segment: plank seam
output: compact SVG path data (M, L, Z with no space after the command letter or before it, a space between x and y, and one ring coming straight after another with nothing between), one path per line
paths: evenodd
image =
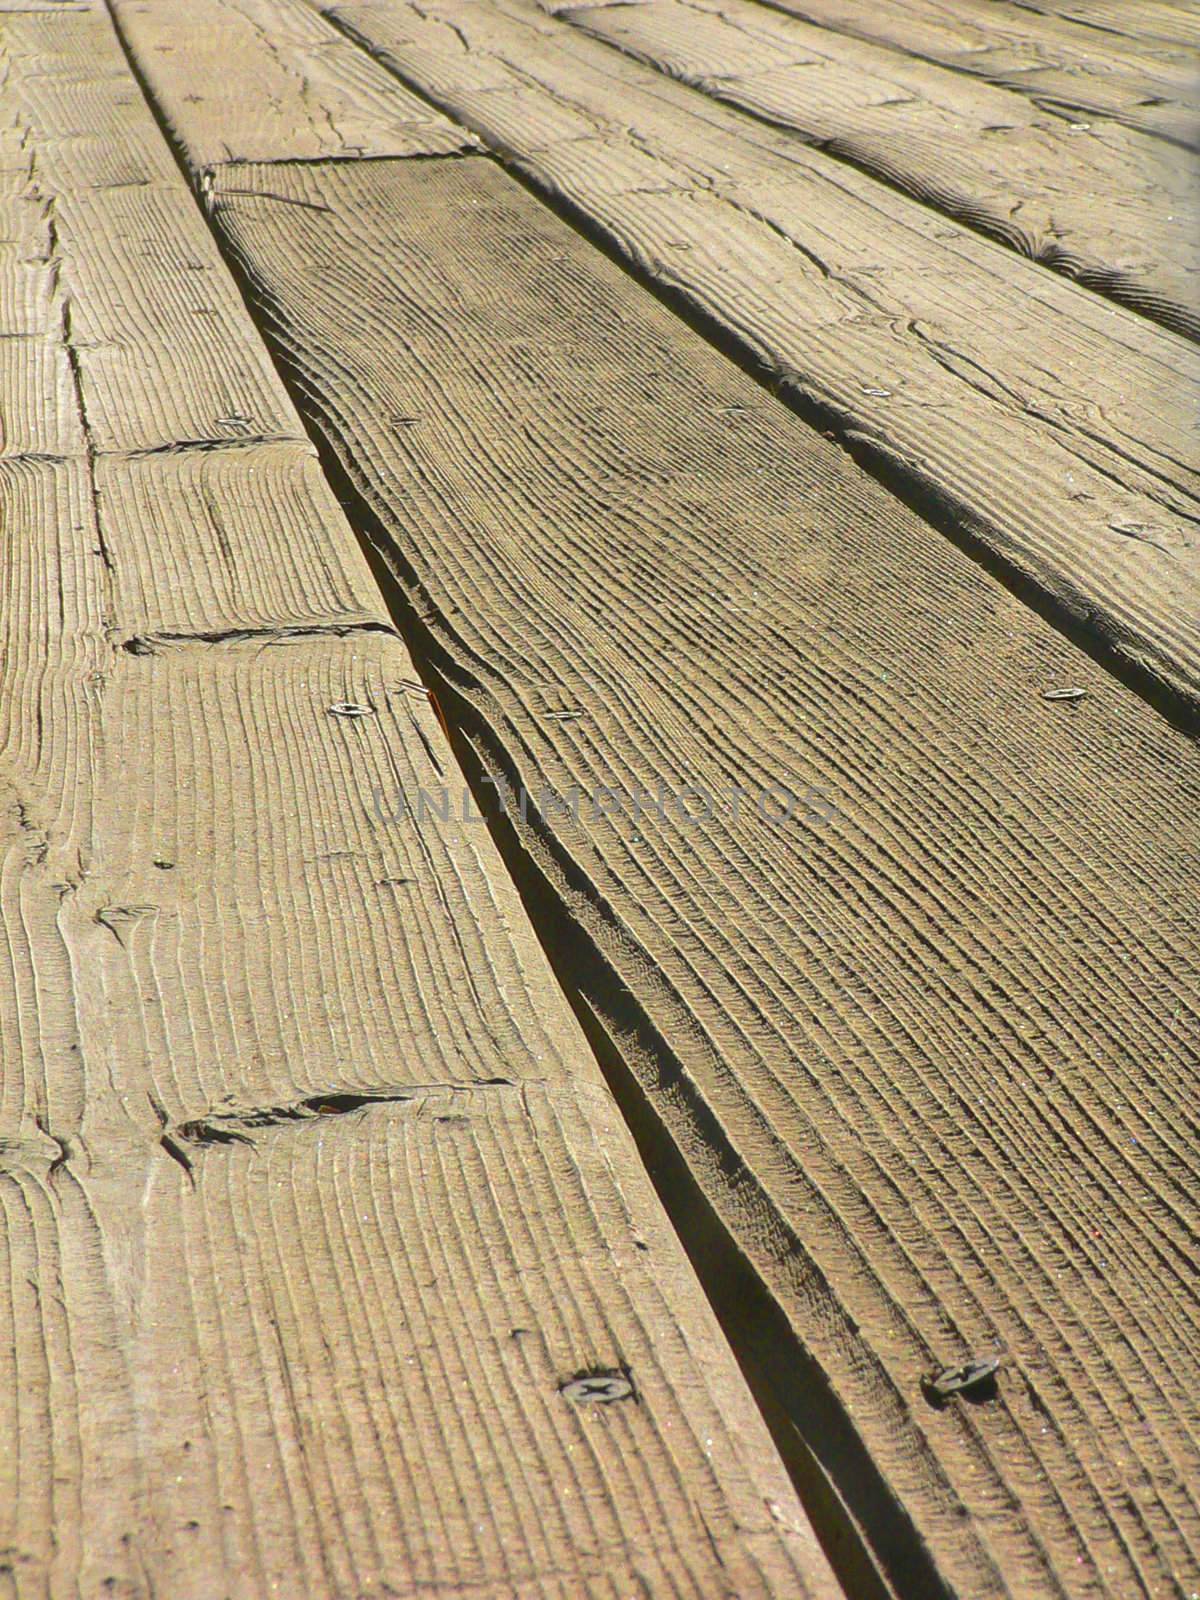
M451 714L446 727L452 748L557 979L580 1022L614 1100L640 1151L647 1171L732 1347L823 1547L848 1592L865 1600L891 1600L906 1592L937 1600L955 1600L903 1506L883 1477L815 1357L802 1347L769 1289L748 1267L736 1238L687 1165L677 1137L684 1130L703 1143L709 1162L724 1171L738 1170L752 1187L756 1180L674 1052L581 923L562 905L510 820L489 804L488 774L475 755L471 740L477 737L491 761L519 787L519 776L502 741L495 739L468 697L472 682L426 627L421 612L379 552L388 542L386 533L322 434L314 427L314 443L324 471L361 543L380 589L416 665ZM616 1015L658 1069L658 1088L669 1082L680 1126L668 1125L619 1051L608 1044L596 1018ZM572 858L529 806L537 843L574 887L589 892ZM254 312L255 297L235 254L226 257ZM564 970L565 951L583 941L587 951ZM790 1259L795 1240L780 1239L780 1260ZM404 569L404 556L392 545L388 558ZM746 1345L751 1334L765 1347L757 1353ZM777 1337L765 1338L763 1328L777 1329Z
M235 158L225 161L208 163L196 170L202 184L212 182L214 175L243 168L270 168L276 166L316 166L361 165L388 162L419 163L433 161L456 161L475 155L488 155L477 138L464 127L464 142L462 148L448 151L419 151L356 155L355 154L258 158Z

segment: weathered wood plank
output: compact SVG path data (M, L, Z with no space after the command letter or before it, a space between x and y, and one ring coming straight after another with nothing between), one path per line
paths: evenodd
M743 0L638 0L584 7L571 2L556 14L695 88L807 139L975 228L1194 338L1200 338L1200 247L1193 224L1197 186L1192 168L1159 142L1112 124L1075 130L1010 92L772 12Z
M124 63L107 18L68 12L15 19L0 32L22 137L0 167L20 227L2 265L5 300L23 311L19 337L0 343L6 450L0 458L0 1207L0 1590L23 1596L401 1595L776 1594L835 1592L829 1570L484 826L462 818L450 748L286 393ZM582 1369L628 1364L638 1398L577 1408L558 1386ZM396 792L445 785L456 810L393 818Z
M53 896L57 949L85 979L66 986L95 1079L133 1100L151 1062L150 1090L174 1119L202 1116L216 1104L282 1106L322 1093L365 1092L383 1085L562 1074L564 1059L536 1018L566 1014L526 928L522 961L498 917L496 950L489 939L496 907L486 829L462 823L459 795L432 711L400 642L368 633L315 641L274 631L243 643L182 642L128 650L97 626L104 602L92 587L84 614L57 647L53 599L41 613L25 599L26 628L8 622L5 775L21 799L21 816L49 853L43 890ZM31 1097L18 1121L26 1129L60 1093L86 1114L90 1097L70 1056L64 1082L27 1080ZM8 1066L39 1059L43 1035L37 1010L5 1040ZM396 789L414 799L422 787L431 793L424 826L394 820ZM79 567L95 541L77 504ZM453 813L439 823L437 791L452 794ZM56 590L65 606L80 604L73 581ZM135 1018L144 1038L131 1052L128 1029ZM60 1106L57 1126L65 1135L77 1131ZM496 1019L481 1032L474 1005ZM28 559L29 591L42 575ZM432 1004L444 992L465 1006Z
M0 1492L0 1536L23 1594L97 1592L114 1575L130 1595L236 1593L404 1595L509 1583L536 1594L621 1593L638 1570L651 1593L832 1593L825 1566L607 1096L481 825L382 820L374 797L449 782L449 753L399 642L365 636L322 644L178 645L152 657L119 653L78 615L60 643L43 707L19 723L35 749L5 748L0 893L0 1135L14 1304L5 1307L6 1394L20 1396L4 1461L14 1492ZM420 1207L398 1201L407 1155L342 1132L345 1095L427 1104L423 1125L472 1123L478 1169L456 1190L455 1161L436 1186L437 1146L420 1158ZM641 1399L634 1428L593 1434L558 1416L557 1384L580 1369L614 1364L633 1368ZM240 1185L226 1171L241 1138L272 1140L270 1163ZM467 1086L504 1081L509 1097L471 1101ZM355 1175L335 1175L321 1149L342 1149ZM347 704L378 707L370 719L329 715ZM536 1398L507 1393L522 1372Z
M208 1593L217 1573L231 1593L344 1594L350 1567L363 1594L461 1593L461 1583L522 1581L532 1594L608 1593L632 1565L661 1593L825 1592L824 1566L714 1331L695 1284L677 1302L669 1278L688 1275L482 826L438 820L436 790L454 786L440 730L399 641L363 634L326 642L179 643L132 655L119 646L141 596L116 589L114 620L78 463L5 463L7 484L54 476L76 487L75 504L21 499L4 520L25 560L5 589L8 642L0 881L0 1143L7 1168L39 1155L33 1176L7 1171L5 1242L31 1270L0 1275L14 1289L5 1391L21 1398L4 1463L14 1477L0 1534L24 1593L86 1593L115 1575L130 1595ZM296 1137L344 1094L405 1101L411 1085L490 1083L517 1083L486 1134L489 1098L470 1109L496 1150L485 1186L378 1225L344 1180L324 1184L329 1227L314 1228L321 1171L298 1154L305 1228L289 1229L257 1298L230 1297L247 1239L264 1237L261 1198L278 1203ZM552 1291L576 1307L582 1367L615 1341L632 1367L673 1342L682 1390L628 1435L594 1441L581 1482L551 1386L542 1408L484 1417L438 1390L439 1352L466 1371L490 1371L507 1305L495 1281L524 1283L539 1309L504 1326L526 1328L543 1377L566 1343ZM474 1290L458 1275L451 1218L474 1250L481 1194L495 1194L516 1167L523 1192L505 1211L521 1251L487 1236ZM279 1119L272 1166L225 1215L222 1137L254 1137L264 1114ZM579 1167L581 1199L539 1182L536 1162L554 1143L521 1096L533 1093L579 1130L600 1111L587 1150L571 1132L556 1165ZM716 1545L698 1545L687 1517L623 1498L661 1470L669 1443L676 1494L703 1508ZM710 1456L681 1455L671 1405L688 1410L708 1441L727 1386L734 1395ZM413 1336L413 1299L396 1262L444 1258L446 1276L420 1282L434 1319ZM382 1296L376 1309L392 1343L370 1346L372 1322L346 1327L337 1296ZM387 1201L397 1186L389 1166L356 1145L347 1156ZM649 1299L623 1258L658 1228ZM397 788L414 797L423 784L434 798L424 820L391 821ZM290 1312L277 1356L271 1318L316 1285L322 1294ZM479 1299L469 1326L436 1306L457 1293ZM620 1231L604 1182L624 1190L634 1232ZM492 1530L460 1542L448 1503ZM421 1408L418 1432L396 1404L398 1382ZM191 1188L158 1140L164 1134L193 1167ZM350 704L373 708L364 718L329 713ZM554 1279L543 1292L529 1250ZM603 1202L607 1242L591 1238Z
M106 13L11 16L0 39L9 100L26 152L26 170L8 174L8 187L43 212L45 247L31 266L7 252L0 267L5 277L45 274L59 285L54 302L40 298L41 325L27 330L69 348L95 451L143 449L184 442L250 438L306 438L198 210L125 64ZM20 402L36 406L36 392ZM53 352L43 359L61 365Z
M1064 18L1077 24L1138 43L1160 41L1177 46L1194 48L1200 46L1200 21L1190 0L1139 0L1135 7L1122 0L1013 0L1022 10L1040 12Z
M269 336L393 554L476 778L524 786L536 800L498 824L547 915L545 938L719 1216L731 1247L791 1326L773 1352L783 1406L803 1352L815 1357L919 1536L876 1551L890 1575L924 1547L934 1568L898 1582L979 1595L1161 1594L1197 1561L1196 1353L1186 1332L1200 1227L1190 1146L1188 923L1196 889L1196 751L1078 652L485 161L238 168L236 194L213 186L214 217L248 276ZM999 1396L986 1406L929 1406L920 1379L931 1366L1001 1351ZM798 797L788 826L769 821L755 801L765 791ZM245 193L255 181L306 203L285 208ZM845 1471L842 1485L861 1512L864 1484ZM1074 706L1043 698L1065 686L1086 693Z
M210 1596L454 1597L478 1593L556 1597L820 1595L805 1575L824 1568L744 1390L731 1405L715 1403L712 1375L729 1369L729 1354L642 1173L620 1156L629 1139L605 1089L540 1083L520 1088L428 1088L354 1113L228 1126L178 1139L191 1172L155 1145L127 1150L119 1163L49 1150L0 1154L0 1319L6 1449L0 1464L0 1538L9 1593ZM561 1386L596 1369L629 1377L629 1399L577 1404Z
M1200 722L1200 564L1193 534L1200 501L1185 381L1200 370L1195 346L1087 293L795 140L762 130L515 1L432 0L418 7L365 1L334 13L383 60L470 126L527 179L577 215L657 284L729 336L814 418L936 516L945 529L1005 565L1118 663Z
M0 303L13 310L0 364L0 469L9 527L19 534L3 548L13 594L24 599L4 615L9 670L28 664L20 633L31 626L44 637L60 582L81 583L77 563L98 558L109 567L102 621L126 642L144 634L389 624L386 607L216 246L127 69L105 15L18 18L5 25L3 49L24 154L4 173L4 205L12 244L0 257Z
M1111 35L1022 0L877 0L866 6L853 0L769 0L769 4L823 26L868 38L1021 92L1057 114L1103 117L1193 147L1200 139L1193 54L1176 37L1160 42L1140 22L1141 4L1121 7L1133 26Z
M125 649L153 648L158 639L218 640L227 633L376 629L391 631L390 620L339 505L321 474L310 444L275 444L137 457L84 457L0 456L0 503L8 533L0 558L9 599L0 622L7 653L0 673L41 666L29 658L28 634L52 640L60 628L66 588L79 593L87 564L106 567L104 588L87 626L103 630ZM13 733L27 732L27 709L13 712Z
M275 0L189 0L187 7L156 5L139 0L122 8L122 22L131 48L154 71L167 126L197 167L225 161L451 154L473 147L476 140L408 92L304 5ZM175 115L177 98L187 95L188 115Z

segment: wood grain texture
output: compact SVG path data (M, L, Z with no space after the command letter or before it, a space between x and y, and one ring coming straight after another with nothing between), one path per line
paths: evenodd
M17 226L0 277L21 326L0 348L5 428L0 467L0 1562L5 1597L354 1597L810 1594L832 1600L836 1584L485 827L459 810L460 781L439 721L240 297L127 69L107 18L69 12L0 28L21 140L0 146L3 200ZM559 1387L580 1371L628 1366L634 1397L578 1407ZM396 807L425 786L433 803L406 817Z
M474 147L475 139L410 94L299 0L193 0L183 7L168 0L123 0L114 6L134 54L152 64L167 128L184 145L189 161L199 167L230 160L341 159L365 156L446 155ZM187 97L183 116L178 101Z
M792 1331L776 1353L783 1373L813 1355L948 1586L973 1596L1166 1596L1194 1570L1199 1547L1196 1360L1186 1307L1197 1286L1192 1091L1196 751L1091 663L484 160L464 161L262 168L256 180L306 203L291 208L213 185L214 218L246 274L269 337L393 558L475 776L529 791L531 804L496 823L549 918L547 938L572 982ZM996 1401L931 1409L919 1382L929 1367L999 1350L1005 1358ZM788 826L767 821L754 800L768 786L798 799ZM1064 685L1085 691L1075 706L1043 698Z
M367 0L333 13L387 64L465 122L528 181L577 216L655 283L738 344L771 381L883 475L898 481L956 537L976 545L1032 586L1125 668L1181 703L1190 722L1200 714L1200 577L1194 531L1200 500L1186 389L1198 365L1195 346L1064 281L841 164L719 107L549 20L519 0L433 0L418 7Z
M87 976L76 1001L93 1075L125 1104L149 1092L174 1121L204 1116L215 1107L287 1106L323 1094L364 1093L396 1085L564 1075L575 1048L569 1018L511 895L497 887L486 828L465 824L447 755L432 741L438 725L399 641L368 636L175 645L110 666L102 696L104 761L80 772L96 741L83 735L43 752L43 763L57 757L71 824L44 799L30 800L26 815L72 848L57 926L74 966ZM444 783L453 795L451 812L435 827L395 816L395 794L434 793ZM93 1098L75 1071L63 1094L82 1094L80 1116ZM135 1018L142 1037L131 1050L128 1031ZM54 1125L73 1131L61 1109ZM108 798L98 821L96 792ZM95 860L103 822L103 862Z
M65 347L97 451L144 449L190 441L305 437L199 213L124 61L105 14L34 14L7 19L0 42L9 99L25 148L23 167L4 174L29 232L39 211L43 245L31 261L6 251L0 272L29 303L27 338ZM14 360L49 365L60 397L64 379L61 356L54 350L17 353ZM16 409L38 405L37 386L25 389ZM45 286L53 281L59 291L51 299Z
M874 0L867 6L852 0L769 0L770 4L815 23L867 38L1024 93L1051 112L1073 119L1100 116L1192 148L1200 141L1196 66L1193 51L1175 36L1174 28L1166 39L1155 38L1154 20L1168 8L1154 6L1144 26L1141 2L1120 7L1126 24L1118 31L1079 25L1082 19L1056 15L1056 8L1023 0Z
M1194 225L1200 193L1193 164L1153 139L1112 124L1073 129L1009 91L771 12L744 0L623 0L618 4L558 7L557 15L703 92L798 135L987 234L1192 338L1200 338L1200 245Z
M4 1588L8 1594L231 1595L401 1597L477 1594L551 1597L824 1595L821 1560L787 1486L763 1466L762 1425L744 1391L730 1406L714 1403L713 1379L730 1357L640 1171L620 1158L628 1137L605 1090L560 1085L430 1088L352 1113L229 1125L225 1142L180 1138L190 1170L155 1145L129 1143L120 1160L7 1148L0 1155L0 1314L7 1447L0 1469ZM635 1395L619 1403L576 1405L560 1391L579 1371L626 1370Z
M1194 48L1200 45L1200 20L1189 0L1139 0L1135 7L1118 0L1013 0L1023 9L1060 17L1106 34L1134 41L1160 41L1177 46Z

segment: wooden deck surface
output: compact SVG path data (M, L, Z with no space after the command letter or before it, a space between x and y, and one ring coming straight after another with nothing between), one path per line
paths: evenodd
M1196 896L1200 867L1195 18L1175 0L643 0L607 5L497 0L0 0L0 523L0 1595L25 1596L516 1596L1183 1597L1200 1588ZM930 1376L975 1359L1000 1363L976 1390L941 1398Z

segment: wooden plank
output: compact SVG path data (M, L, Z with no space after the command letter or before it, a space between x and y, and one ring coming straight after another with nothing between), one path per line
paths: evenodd
M29 817L61 842L59 936L81 977L72 985L92 1072L125 1103L151 1092L173 1121L201 1117L215 1109L287 1106L324 1094L367 1094L398 1085L569 1076L568 1065L583 1058L568 1017L511 894L502 892L485 827L463 823L459 792L430 707L399 641L361 633L344 638L181 644L106 661L101 726L77 725L89 706L76 697L76 728L44 741L39 763L7 770L29 796ZM421 825L395 815L397 789L416 802L420 788L430 795ZM128 1031L135 1023L143 1038L131 1050Z
M1195 67L1192 52L1175 41L1157 42L1138 20L1125 38L1086 26L1021 0L873 0L869 7L852 0L768 0L771 5L816 24L866 38L1021 92L1053 113L1071 118L1100 117L1194 148L1200 138L1195 100ZM1121 7L1127 17L1140 18L1141 4Z
M1134 8L1117 0L1017 0L1021 8L1064 18L1078 24L1139 43L1143 41L1160 41L1177 46L1193 48L1200 46L1200 20L1189 0L1140 0Z
M1045 272L840 163L764 130L643 68L509 0L481 6L449 0L414 6L363 2L335 13L381 59L472 128L528 181L579 217L660 288L736 343L778 387L889 481L897 483L947 530L1014 574L1117 664L1200 726L1200 576L1193 536L1199 493L1183 375L1198 371L1194 346Z
M776 1459L484 830L460 821L382 824L373 794L437 786L451 762L426 701L410 720L401 676L413 668L396 640L188 647L108 661L102 690L43 723L45 791L24 771L5 810L0 1018L4 1023L4 1164L41 1155L8 1233L20 1257L37 1256L32 1295L17 1273L6 1390L28 1396L7 1456L20 1492L6 1500L0 1540L27 1567L29 1592L74 1593L137 1564L128 1592L329 1594L444 1593L504 1582L536 1594L619 1593L639 1570L649 1593L833 1593L833 1585ZM563 1418L558 1386L579 1371L629 1365L643 1401L632 1431ZM421 1131L467 1123L469 1151L425 1143ZM415 1134L392 1133L390 1106L412 1101ZM240 1176L244 1138L269 1151ZM363 719L329 714L347 703L378 708Z
M104 629L126 650L179 640L218 641L224 634L338 631L361 628L391 631L390 620L352 534L307 442L175 453L134 459L70 457L0 456L0 499L9 532L0 560L13 602L0 621L8 653L1 672L28 666L22 641L31 627L44 639L60 624L64 589L78 592L90 564L105 567L104 591L89 625ZM16 713L14 730L22 728L24 713ZM46 525L61 529L49 538Z
M32 625L46 638L62 583L80 588L80 553L70 542L87 527L84 561L107 564L105 599L89 626L109 626L125 644L144 635L391 625L375 583L207 228L126 68L106 16L12 19L3 41L25 158L6 172L4 202L11 246L0 258L0 303L12 310L0 373L0 469L9 526L20 535L4 547L12 591L24 600L4 616L8 670L22 664L21 633ZM60 529L52 549L45 544L45 528Z
M282 402L274 372L249 334L253 326L199 221L189 196L175 189L137 186L76 191L57 207L66 336L76 348L81 389L98 450L140 449L234 439L298 439L303 437L291 409Z
M899 1591L1031 1596L1162 1593L1197 1560L1196 1354L1187 1333L1200 1221L1191 1170L1189 920L1196 889L1196 750L674 317L491 164L470 160L238 168L236 194L213 186L214 217L247 275L271 342L381 533L474 776L535 797L495 822L545 919L543 934L642 1110L669 1138L720 1221L712 1275L751 1265L746 1316L768 1326L778 1404L820 1453L801 1364L812 1357L833 1386L843 1429L865 1444L911 1531L881 1530L865 1482L842 1458L839 1482ZM928 1404L920 1380L931 1367L1002 1352L998 1395L984 1406ZM305 203L287 207L246 194L254 181ZM794 815L772 823L756 799L769 790ZM1044 698L1063 687L1084 691L1074 704Z
M7 69L9 100L27 151L27 168L9 182L44 214L45 247L32 269L11 253L0 266L5 276L39 271L54 278L62 292L40 302L45 320L33 332L56 345L68 345L95 451L148 449L187 441L306 439L208 231L121 55L105 13L14 16L6 21L0 45ZM53 351L43 358L61 371L61 360ZM17 405L37 404L34 393Z
M349 528L177 169L155 172L157 131L104 18L70 12L4 27L27 159L3 166L30 259L5 257L6 293L26 312L21 336L0 346L10 429L1 461L0 768L0 1589L15 1596L277 1594L283 1596L547 1595L835 1593L830 1571L484 825L463 819L450 749ZM629 1366L633 1396L581 1405L560 1386L580 1372ZM217 316L204 343L187 324L193 270ZM211 410L232 396L253 426L212 437ZM31 354L56 378L52 406L30 386ZM426 787L432 805L397 819L395 795ZM112 174L142 168L135 208Z
M227 1141L179 1137L190 1172L155 1144L108 1159L6 1148L0 1160L0 1309L6 1449L0 1463L0 1523L8 1594L80 1593L404 1597L505 1593L541 1597L832 1595L823 1564L745 1390L715 1397L731 1358L643 1175L620 1155L629 1138L605 1090L537 1082L521 1088L435 1087L352 1113L220 1128ZM578 1404L563 1386L597 1369L629 1381L628 1399Z
M1200 247L1192 225L1195 176L1161 143L1112 124L1074 130L1010 92L769 11L743 0L622 0L597 6L559 5L556 14L698 90L787 129L1029 256L1194 338L1200 338L1200 312L1194 287L1200 279Z
M364 629L391 632L391 621L341 508L324 477L308 440L176 450L132 459L100 456L94 463L93 486L106 549L113 566L109 617L125 649L189 638L218 642L227 634L277 634Z
M132 51L152 65L169 129L197 168L223 161L453 154L473 147L477 141L403 88L304 5L271 0L197 0L183 8L135 2L122 9L122 22ZM175 100L186 94L191 112L182 119L174 115Z

